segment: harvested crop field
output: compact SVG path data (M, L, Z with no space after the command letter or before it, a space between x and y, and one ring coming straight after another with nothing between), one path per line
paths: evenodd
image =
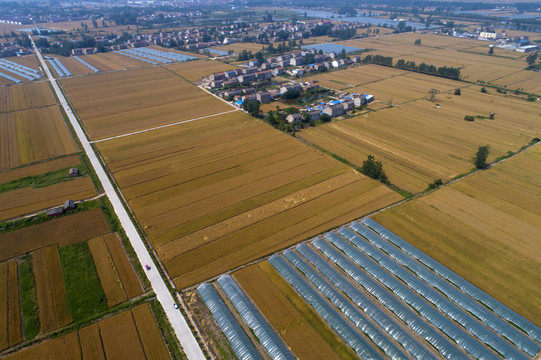
M330 228L399 200L400 196L387 188L355 172L348 167L240 112L235 112L152 132L98 143L98 146L127 199L169 272L179 287L184 288Z
M210 95L162 67L154 67L129 71L99 74L93 76L67 79L62 84L89 134L94 139L123 134L189 119L231 110L232 107Z
M538 211L541 206L541 146L535 147L491 169L477 173L470 177L429 195L387 210L374 216L375 220L463 277L536 324L541 326L541 288L535 285L541 283L541 252L538 236L541 232L541 218Z
M142 293L142 289L136 274L117 235L114 233L89 240L88 244L90 248L102 286L106 294L109 307L113 306Z
M46 81L41 82L37 82L25 84L21 84L4 87L0 87L0 106L1 112L8 112L17 110L21 110L29 108L46 106L55 104L55 100Z
M450 93L437 95L436 100L440 107L427 100L419 100L400 106L304 130L300 133L301 137L360 166L370 153L383 163L383 167L391 182L401 188L410 192L418 192L424 190L430 183L439 178L447 180L469 171L473 166L471 160L479 146L489 144L491 148L490 161L511 151L516 151L541 134L541 124L538 120L539 109L537 104L525 101L519 98L507 97L496 93L482 94L477 86L462 88L462 96L455 96ZM472 122L463 120L465 115L484 116ZM496 114L494 120L487 119L491 111Z
M63 326L69 324L72 320L67 301L66 292L57 245L52 245L32 252L33 266L35 276L37 295L39 314L41 328L40 333L46 333Z
M0 220L4 220L56 206L62 206L67 199L76 201L89 198L97 194L93 183L90 177L83 177L77 179L52 185L45 187L37 188L27 187L6 192L0 193Z
M85 75L90 74L94 74L95 72L79 61L72 57L54 56L59 59L64 66L71 72L73 76ZM53 67L48 64L51 71L55 73ZM86 59L90 56L82 56L82 59Z
M265 318L280 336L298 359L357 359L356 355L325 323L319 316L274 269L268 262L261 262L238 271L234 273L234 277L259 310L264 314Z
M108 53L104 53L89 55L84 57L84 60L101 71L112 71L123 70L133 68L147 67L152 65L149 63L114 53L113 51Z
M224 63L219 61L211 60L201 60L197 61L193 61L168 65L167 68L183 77L189 81L194 82L200 80L201 78L213 73L220 72L237 69L238 67Z
M170 359L169 353L159 331L148 304L144 304L136 307L131 310L127 310L93 324L54 339L47 340L5 356L5 360L32 359L128 359L138 360L153 359ZM146 320L144 324L139 323ZM146 348L150 345L151 349Z
M74 166L80 164L80 159L78 155L70 155L72 156L67 156L41 162L32 165L20 167L15 169L0 172L0 184L25 177L43 174L51 171Z
M0 234L0 261L16 257L35 250L57 243L61 246L64 246L78 242L87 240L110 232L108 224L102 209L93 209L66 216L65 216L38 224L2 234Z
M234 50L235 55L237 55L244 50L249 51L253 53L255 53L261 50L263 46L262 44L252 43L234 43L232 44L225 45L219 46L215 46L211 48L224 51Z
M19 297L18 264L17 259L12 261L0 263L0 350L5 349L22 341L21 324L21 315Z
M37 59L35 55L31 54L33 55L29 55L20 57L10 57L6 60L12 61L17 63L31 68L36 70L40 70L40 67Z
M0 113L0 170L11 168L57 156L73 153L77 151L75 143L60 113L58 107L54 106L37 108L5 113Z
M317 75L309 78L319 81L321 86L333 89L342 89L347 91L351 88L356 87L360 85L382 80L396 77L400 77L408 73L407 71L382 66L367 64L369 65L364 65Z

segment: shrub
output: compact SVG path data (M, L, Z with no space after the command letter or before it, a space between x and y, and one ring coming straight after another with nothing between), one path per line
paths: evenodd
M464 118L464 120L469 121L474 121L474 116L470 115L466 115Z
M460 89L456 89L454 92L454 95L459 95L460 97L461 93L461 90Z

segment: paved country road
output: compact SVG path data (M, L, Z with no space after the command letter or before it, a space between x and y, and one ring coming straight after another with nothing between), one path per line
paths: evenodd
M61 104L65 111L74 130L84 149L84 150L101 182L106 194L110 201L117 216L120 221L141 264L144 269L147 264L151 265L151 269L145 271L158 300L161 304L176 334L185 353L189 359L205 359L204 355L180 310L175 308L175 302L165 283L147 250L143 241L137 231L105 171L81 126L72 112L65 97L39 51L31 38L33 48Z

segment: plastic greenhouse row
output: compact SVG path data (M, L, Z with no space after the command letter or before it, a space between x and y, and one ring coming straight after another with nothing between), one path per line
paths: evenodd
M133 55L138 56L162 63L172 63L172 61L168 59L163 58L142 52L134 50L122 50L122 51Z
M100 70L93 66L89 64L89 63L77 56L73 56L75 59L87 67L91 70L97 73L97 72L101 71Z
M168 59L181 62L193 59L197 59L197 57L190 56L173 52L168 52L147 48L136 48L135 51L142 52Z
M5 74L1 72L0 71L0 76L1 76L16 83L21 83L23 82L9 75Z
M397 248L368 229L357 222L350 224L350 228L354 230L368 240L373 245L379 248L400 264L409 269L421 279L428 283L431 286L438 289L456 304L479 319L498 334L506 338L512 342L520 349L532 357L539 352L540 347L523 333L520 332L475 301L470 298L446 281L436 275L427 268L401 251ZM341 235L357 245L355 240L357 236L347 229L343 228L338 231Z
M205 304L209 309L220 328L227 338L238 358L242 360L263 359L260 355L233 315L211 284L203 283L197 289L198 292Z
M4 70L21 77L25 78L29 80L33 80L37 77L28 75L22 72L9 67L2 64L0 64L0 69Z
M158 63L154 61L137 56L135 56L123 51L114 51L115 53L129 57L133 58L134 59L146 62L154 65L158 65Z
M500 317L514 324L519 328L527 332L530 337L538 342L541 342L541 328L509 308L483 291L464 279L424 253L408 243L404 240L370 218L365 218L360 222L372 229L382 237L386 239L398 247L407 254L421 262L440 276L454 284L462 291L466 294L477 300L491 309Z
M6 59L0 59L0 62L6 65L7 66L13 67L15 69L22 69L30 73L34 73L36 75L40 78L42 77L42 75L41 71L31 68L15 62L10 61Z
M49 62L52 66L54 70L55 70L59 77L65 77L66 75L63 71L54 60L49 60Z
M58 58L54 58L54 60L57 64L62 70L66 76L72 76L72 74L64 65Z

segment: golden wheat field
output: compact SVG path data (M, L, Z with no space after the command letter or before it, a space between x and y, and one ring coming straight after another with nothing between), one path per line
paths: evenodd
M0 169L7 169L61 155L73 153L77 151L75 143L60 113L58 107L54 106L29 109L4 113L0 113Z
M198 117L232 110L232 107L219 100L162 67L153 67L128 71L94 75L87 77L73 78L62 81L63 86L89 134L94 139L98 139L127 133Z
M56 338L43 341L9 354L4 358L9 360L30 359L120 359L129 358L135 360L156 359L163 360L171 358L154 318L148 302L115 315Z
M201 281L333 227L400 200L400 196L378 183L368 179L344 165L240 112L235 112L152 132L98 143L98 147L128 201L177 285L183 288Z
M36 107L41 107L55 104L55 100L48 86L47 82L35 82L33 83L16 85L4 87L0 87L0 112L7 112Z
M383 163L383 167L392 183L410 192L418 192L424 190L429 183L439 178L447 180L469 171L473 166L471 161L479 146L489 144L491 148L490 161L511 151L516 151L541 134L541 124L539 120L539 108L537 104L517 97L507 97L492 91L486 94L480 92L480 86L472 86L462 89L462 96L455 96L452 91L437 95L435 102L420 100L396 107L304 130L300 133L301 137L360 166L370 153ZM463 120L465 115L484 116L472 122ZM494 120L487 119L491 111L496 114Z
M151 64L140 60L135 59L122 55L112 52L107 53L102 53L89 55L83 57L84 60L93 66L102 71L110 71L123 70L132 68L147 67L151 66Z
M236 55L237 55L244 50L249 51L253 53L257 52L261 50L263 46L262 44L252 43L234 43L232 44L224 45L216 47L212 47L214 48L222 51L226 51L233 50Z
M44 174L51 171L74 166L80 164L80 159L78 155L71 155L48 160L31 165L21 167L6 171L0 172L0 185L7 182L29 176Z
M323 88L324 87L340 90L351 91L350 89L361 85L402 76L409 73L407 71L381 66L368 64L347 69L320 74L310 77L311 80L317 80Z
M231 65L214 60L199 60L197 61L192 61L181 63L172 64L166 66L168 69L178 74L189 81L194 82L200 80L201 78L213 73L220 72L237 69L236 66Z
M537 324L541 326L541 288L535 285L541 283L541 250L538 236L541 232L541 217L539 213L541 206L541 146L537 145L523 153L490 169L477 173L463 180L429 195L392 208L374 216L375 220L505 304Z

